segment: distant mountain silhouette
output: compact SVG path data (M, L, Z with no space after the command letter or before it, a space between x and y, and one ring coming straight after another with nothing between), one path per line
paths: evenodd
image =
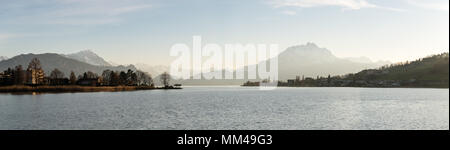
M343 59L345 59L353 62L362 63L373 63L371 59L367 57L361 56L363 57L347 57Z
M366 69L376 68L389 63L387 62L373 62L369 59L361 57L362 58L339 58L335 56L327 49L318 47L316 44L312 43L306 43L308 44L291 47L280 53L278 58L279 64L279 80L293 79L297 76L316 77L316 76L341 75L357 72ZM162 72L169 71L169 67L161 66L152 66L144 64L137 64L137 69L134 65L124 66L114 66L103 58L91 51L83 51L69 55L49 53L43 54L23 54L4 61L0 61L0 72L10 67L12 68L19 64L26 68L31 59L35 57L41 60L42 66L46 73L49 73L53 69L57 68L64 72L68 76L72 70L78 75L87 71L92 71L98 74L101 74L103 70L109 69L123 71L130 69L135 70L139 69L149 73L154 77L156 83L159 81L159 76ZM247 79L235 80L178 80L172 79L173 82L191 85L238 85L248 80ZM262 65L264 61L256 64L257 65Z
M0 61L2 61L8 59L8 57L4 56L0 56Z
M154 75L152 76L157 76L163 73L164 72L170 72L170 68L167 66L160 65L154 66L149 65L141 63L137 64L135 64L136 68L140 70L148 73L149 74Z
M348 60L352 62L359 63L364 63L373 64L377 66L381 66L383 65L390 64L393 62L387 61L379 61L373 62L370 58L362 56L363 57L347 57L342 59Z
M83 62L93 65L98 66L120 66L120 65L106 60L94 52L90 50L86 50L75 53L64 55L63 56L73 59ZM164 72L169 72L170 68L168 66L164 66L160 65L154 66L142 63L139 63L134 65L136 68L140 70L156 76L161 74Z
M63 55L69 58L77 60L83 62L93 65L100 66L112 66L111 64L106 61L101 57L97 55L97 54L90 50L84 50L86 51L81 51L76 53L65 55Z
M298 76L312 77L321 76L325 77L326 76L342 75L357 72L365 69L376 68L390 63L388 62L372 62L370 59L362 57L358 59L344 58L339 58L332 54L328 49L319 47L313 43L309 43L302 45L289 47L278 55L278 70L279 80L295 79ZM249 80L247 79L241 79L237 80L178 80L174 81L177 82L188 85L238 85ZM255 65L263 65L267 61L263 61ZM257 81L262 79L257 79L249 81ZM246 70L247 66L243 68L239 68Z
M336 75L340 75L353 72L357 72L363 70L363 69L376 68L389 63L390 62L385 62L377 63L366 60L362 62L343 58L339 58L332 54L328 49L319 47L313 43L307 43L306 45L302 45L290 47L286 49L286 50L279 54L278 60L279 64L279 77L281 80L292 79L298 76L303 76L301 75L312 77L321 76Z
M38 58L41 62L42 67L47 75L54 69L57 68L63 72L66 76L70 75L70 72L73 71L78 75L88 71L91 71L100 75L103 71L107 69L119 71L125 71L129 69L136 70L136 69L133 65L127 66L115 66L117 67L109 66L98 66L79 61L80 60L71 59L65 56L59 54L51 53L47 53L43 54L25 54L19 55L9 59L0 62L0 71L6 70L9 67L13 68L18 65L22 65L26 69L30 61L34 58Z

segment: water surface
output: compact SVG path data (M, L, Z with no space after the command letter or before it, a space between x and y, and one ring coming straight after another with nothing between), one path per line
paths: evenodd
M76 93L29 95L20 95L0 94L0 129L151 129L215 129L288 129L303 130L326 129L436 129L449 130L449 89L417 89L395 88L280 88L270 91L262 91L252 87L186 87L182 90L159 90L124 92Z

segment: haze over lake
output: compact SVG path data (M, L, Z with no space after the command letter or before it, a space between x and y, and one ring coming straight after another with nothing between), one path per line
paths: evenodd
M229 87L186 87L182 90L87 93L69 93L57 94L23 95L0 94L0 129L151 129L162 129L166 130L177 129L296 129L302 130L319 129L429 129L449 130L449 89L425 89L417 88L413 89L399 88L280 88L270 91L261 91L257 88L231 86Z

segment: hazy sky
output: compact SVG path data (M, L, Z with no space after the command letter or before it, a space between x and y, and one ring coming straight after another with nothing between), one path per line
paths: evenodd
M201 35L205 43L254 43L279 44L282 49L291 46L313 42L322 47L328 48L336 55L340 57L351 57L366 56L374 60L389 60L394 62L418 58L431 54L449 51L449 0L443 0L219 0L82 0L0 0L0 56L6 56L10 57L23 53L72 53L82 50L91 49L106 59L122 64L146 63L152 65L167 64L169 60L169 50L172 45L178 43L192 43L192 36Z

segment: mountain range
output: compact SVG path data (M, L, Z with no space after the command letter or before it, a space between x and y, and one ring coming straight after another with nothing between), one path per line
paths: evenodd
M114 66L108 62L101 57L97 55L97 54L90 50L85 50L76 53L65 55L66 57L77 60L83 62L93 65L100 66Z
M135 64L136 68L138 68L138 69L151 75L157 76L165 72L169 72L170 69L169 66L158 65L152 66L147 64L141 63L137 63L139 64Z
M366 69L377 68L391 62L373 62L369 59L365 57L349 58L339 58L332 54L331 51L325 48L321 48L313 43L307 43L307 44L289 47L278 55L279 69L279 79L282 80L292 79L298 76L304 76L315 77L317 76L340 75L357 72ZM0 70L5 70L9 67L13 67L20 64L26 68L33 57L40 59L44 70L48 73L57 67L67 75L69 75L72 70L77 74L81 74L87 71L91 71L98 74L107 69L120 71L124 71L129 69L134 70L141 70L150 74L157 78L160 74L169 70L169 66L153 66L140 63L140 64L124 66L111 63L90 50L86 50L70 54L56 54L52 53L38 54L22 54L8 59L5 57L0 57ZM243 83L245 80L174 80L174 82L190 85L234 85ZM264 61L263 61L255 65L260 65L264 64Z
M70 75L71 71L78 75L88 71L91 71L100 75L103 71L107 69L119 71L125 71L129 69L133 70L137 70L133 65L125 66L100 66L91 64L74 59L69 58L64 55L52 53L46 53L42 54L22 54L11 58L6 60L0 61L0 70L5 70L8 68L13 68L18 65L22 65L26 69L30 61L34 58L39 58L42 67L46 74L50 74L50 72L56 68L63 72L66 76Z
M340 58L333 55L331 51L325 48L321 48L313 43L306 43L308 44L289 47L278 55L278 72L279 80L283 80L294 79L298 76L303 76L307 77L344 75L344 74L357 72L366 69L376 68L391 63L386 61L372 62L368 57L346 58ZM194 80L190 79L186 80L175 80L177 82L188 85L229 85L227 84L238 85L248 81L257 81L262 79L257 78L252 80L246 79L224 80L217 79L211 80ZM258 65L265 65L267 61L271 61L272 59L262 61L257 64L240 68L240 70L244 70L245 74L248 67L254 67L258 68Z
M8 57L4 56L0 56L0 61L2 61L8 59Z
M353 58L340 58L333 55L331 51L325 48L322 48L313 43L308 43L304 45L293 46L288 48L284 51L280 53L278 57L279 69L279 78L283 80L296 78L294 77L299 76L305 76L314 77L318 76L339 75L360 71L364 69L376 68L391 63L389 62L372 62L369 58L361 57L357 59Z

